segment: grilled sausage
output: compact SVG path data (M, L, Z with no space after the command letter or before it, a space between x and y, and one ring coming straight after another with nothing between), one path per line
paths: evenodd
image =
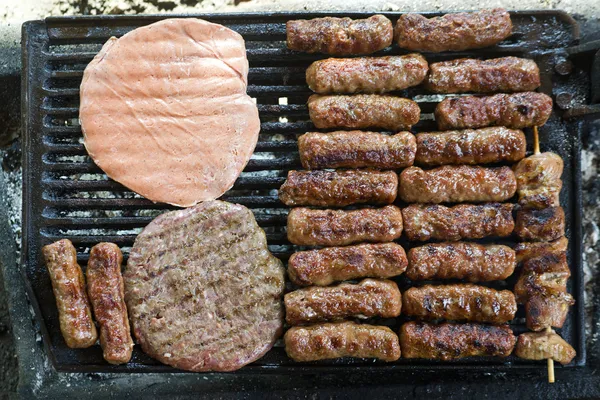
M565 235L565 215L562 207L550 207L541 210L533 209L522 209L517 211L516 218L515 233L521 240L528 241L553 241Z
M317 250L303 251L292 254L288 262L288 274L290 279L294 284L302 286L314 285L325 286L334 282L366 277L387 278L402 274L407 266L407 258L404 250L400 245L393 243L382 243L380 244L364 244L342 247L333 247Z
M287 226L287 235L290 242L297 245L318 246L342 246L365 241L374 242L390 242L401 236L402 230L402 213L398 207L390 205L379 209L339 210L317 210L299 207L292 209L288 215Z
M413 167L406 168L400 175L399 190L399 196L404 202L411 203L474 202L504 201L514 196L517 187L515 175L509 167L486 168L478 166L471 166L461 165L459 166L443 166L429 170Z
M513 319L517 309L517 305L514 294L508 290L498 291L482 286L471 284L451 284L449 285L427 285L420 287L412 287L404 292L402 301L404 314L422 319L427 319L431 320L440 319L459 321L473 321L497 324L505 323Z
M405 14L400 16L394 30L395 40L401 48L417 51L435 52L452 51L458 51L481 48L491 46L500 42L511 35L512 25L509 13L505 9L498 8L491 10L483 10L476 12L447 14L441 17L427 18L419 14Z
M516 129L544 125L551 114L553 105L552 98L543 93L531 92L509 94L498 94L490 96L467 96L455 98L448 98L439 103L435 110L435 117L439 130L474 128L481 128L491 126L503 126Z
M91 248L87 271L87 280L88 292L95 316L100 328L100 344L103 350L104 359L112 364L119 364L126 363L131 359L133 344L131 336L127 310L124 300L124 285L121 273L121 266L123 258L119 247L112 243L100 243Z
M288 21L286 25L287 45L289 49L311 53L323 53L333 55L352 55L369 54L384 49L392 44L393 36L393 29L391 21L383 15L375 15L365 19L353 20L349 18L340 18L328 17L309 20L296 20Z
M506 279L513 273L516 265L515 252L509 247L501 245L483 245L467 242L458 242L454 243L434 243L410 249L408 253L408 259L409 265L405 275L412 280L455 279L463 279L473 282L480 282Z
M520 358L532 360L541 360L552 359L564 365L569 364L576 355L574 348L553 331L551 332L530 332L522 333L518 338L514 354Z
M515 162L524 158L526 153L526 139L524 133L520 130L514 130L502 127L493 127L474 130L422 133L416 135L417 144L416 163L425 166L435 166L447 164L481 164L503 162Z
M310 132L299 137L298 142L300 157L303 167L307 169L342 168L354 168L369 167L381 169L398 169L413 165L417 147L415 137L411 132L401 132L394 135L389 135L373 132L351 131L337 131L339 132L323 133Z
M61 333L68 347L73 348L86 348L92 346L97 341L97 331L93 321L89 301L87 296L84 277L81 269L77 262L76 250L70 240L64 239L43 247L42 251L50 277L58 311Z
M524 262L530 259L536 258L548 253L558 255L567 251L568 244L568 240L565 236L551 242L526 242L518 243L514 248L516 255L517 262L520 263Z
M511 235L514 228L514 221L512 215L513 204L488 203L480 205L471 205L467 204L450 207L439 205L428 205L414 204L402 209L404 228L407 238L411 241L426 241L432 239L454 241L465 239L477 239L490 236L505 237Z
M512 57L504 57L490 60L460 59L430 64L430 73L425 85L427 89L435 93L452 93L475 92L482 93L532 91L540 86L540 79L539 68L533 60Z
M535 154L520 161L514 168L518 189L519 204L524 207L541 209L549 207L560 207L559 195L562 188L562 182L561 177L564 165L561 157L555 153L547 152Z
M413 100L393 96L381 95L358 95L311 95L308 101L308 106L310 118L314 125L319 129L336 128L364 129L371 128L378 128L396 131L408 129L419 121L420 115L420 108Z
M326 323L303 327L291 327L284 336L286 354L295 361L302 362L345 357L368 358L376 358L386 361L394 361L400 358L401 353L398 337L389 327L353 323L349 321L344 322Z
M336 286L303 288L286 294L284 298L286 313L286 320L288 324L292 325L342 319L349 317L367 318L377 316L388 318L397 317L401 311L401 295L396 283L389 280L365 279L357 284L343 283Z
M353 204L369 203L374 204L390 204L394 202L398 188L398 178L395 172L391 171L384 172L373 170L315 171L297 171L293 170L288 172L287 179L279 191L279 199L288 206L298 206L305 205L342 207Z
M495 356L506 357L510 355L514 347L516 339L511 329L507 325L495 326L467 323L462 324L450 323L445 323L438 325L422 322L411 321L402 325L400 332L400 341L403 358L414 358L437 359L445 361L474 356Z
M571 274L565 253L557 254L548 253L539 257L533 258L524 263L520 277L515 285L514 292L518 303L522 304L526 302L529 296L529 292L532 285L548 287L557 292L566 292L567 281Z
M402 56L368 57L344 59L334 58L316 61L306 70L306 81L310 89L317 93L323 94L334 93L380 93L401 90L418 85L425 79L428 71L428 64L424 57L419 54L410 54Z

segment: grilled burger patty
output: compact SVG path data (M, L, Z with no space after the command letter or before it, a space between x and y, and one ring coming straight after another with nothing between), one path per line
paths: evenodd
M154 220L137 236L124 274L125 296L135 336L145 352L163 363L188 371L232 371L258 359L268 351L280 335L283 327L283 312L284 270L282 262L268 252L265 233L257 224L251 211L245 207L221 201L208 201L191 208L165 213Z
M400 16L394 30L395 39L399 47L411 50L432 52L457 51L487 47L498 43L510 36L512 29L512 24L509 13L505 9L498 8L491 10L484 10L468 13L453 13L444 15L440 17L427 18L419 14L408 13Z

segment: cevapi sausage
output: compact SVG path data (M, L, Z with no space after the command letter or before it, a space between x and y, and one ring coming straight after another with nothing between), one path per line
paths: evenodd
M85 280L81 269L77 262L76 250L70 240L64 239L43 247L42 251L50 277L58 311L61 332L68 347L73 348L86 348L95 344L98 335L92 316L90 305L86 291Z
M103 350L104 359L112 364L119 364L126 363L131 359L133 344L131 336L127 310L124 298L124 287L123 278L121 274L122 254L118 246L112 243L100 243L92 247L86 273L88 292L95 316L100 328L100 344Z
M351 58L347 59L333 58L314 62L306 71L306 81L310 89L319 94L338 93L382 93L401 90L420 84L426 77L428 70L428 64L424 57L419 54L410 54L402 56L371 57Z
M391 21L383 15L375 15L365 19L353 20L349 18L337 18L333 17L317 18L310 20L296 20L288 21L286 25L287 45L289 49L311 53L322 53L334 55L352 55L369 54L384 49L392 44L393 36L393 29Z

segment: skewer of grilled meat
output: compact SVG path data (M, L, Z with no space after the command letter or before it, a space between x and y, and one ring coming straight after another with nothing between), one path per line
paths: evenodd
M394 131L406 130L419 121L420 115L420 109L417 103L411 100L399 97L386 95L365 94L349 95L315 95L309 96L308 107L310 118L316 128L322 129L335 128L365 129L372 128L379 128Z
M401 132L391 135L374 132L354 131L338 131L326 133L309 132L299 137L298 142L300 157L303 167L307 169L344 168L355 168L370 167L380 169L398 169L411 166L414 161L417 148L415 136L409 132Z
M557 291L566 291L566 285L571 273L567 263L566 252L557 254L547 253L524 262L520 277L515 285L514 291L517 301L521 304L525 303L529 296L529 287L532 282L537 285L542 284L549 287Z
M302 286L314 285L325 286L334 282L366 277L387 278L402 274L407 266L407 259L404 249L396 243L381 243L379 244L362 244L351 246L322 248L324 249L296 252L289 258L287 271L290 279L294 284Z
M424 170L418 167L409 167L401 172L399 182L399 196L406 203L490 202L507 200L514 196L517 186L513 171L507 166L492 168L462 165L457 166L447 165L429 170Z
M517 191L519 199L519 203L522 207L542 209L548 207L560 207L559 195L562 187L561 176L563 172L564 163L561 157L555 153L547 152L532 155L522 160L516 165L514 169L517 181Z
M485 60L471 59L466 58L439 62L430 64L430 72L425 84L426 88L435 93L454 93L475 92L480 93L532 91L540 86L540 75L538 65L532 60L514 57L503 57L494 59Z
M418 133L416 137L417 142L416 163L425 166L435 166L447 164L481 164L503 162L515 162L524 158L526 153L526 139L524 133L520 130L515 130L502 127L494 127L475 130L468 129L457 131Z
M286 313L286 320L288 324L293 325L343 319L349 317L367 318L377 316L388 318L397 317L401 311L401 295L396 283L390 280L370 279L364 279L359 284L344 283L334 286L322 287L318 286L303 288L286 294L284 298Z
M522 242L517 244L514 248L516 255L516 259L519 264L533 258L539 257L547 253L557 255L567 252L568 243L568 239L564 236L551 242Z
M518 336L516 347L514 353L517 357L532 360L540 360L551 359L564 365L569 364L576 355L576 352L570 344L569 344L552 330L549 332L531 332L523 333Z
M412 287L405 291L402 299L404 314L422 319L434 320L441 319L456 321L472 321L499 324L505 323L513 319L517 309L517 305L514 294L508 290L498 291L482 286L471 284L451 284L447 285L425 285L421 287Z
M522 240L527 241L553 241L565 235L565 215L562 207L549 207L542 209L521 209L517 211L515 222L515 229L514 233Z
M410 13L401 15L396 24L394 31L395 40L401 48L417 51L437 52L450 51L458 51L481 48L491 46L500 42L511 35L512 25L509 13L505 9L498 8L490 10L483 10L476 12L447 14L440 17L427 18L419 14Z
M407 238L411 241L427 241L431 239L454 241L465 239L478 239L490 236L505 237L512 234L514 227L514 222L512 214L513 204L487 203L479 205L463 204L450 207L439 205L412 204L402 210L404 228Z
M293 170L288 172L287 179L279 190L279 199L288 206L301 206L305 205L343 207L348 205L365 203L378 204L392 204L396 198L398 185L398 175L393 171L361 170L349 170L327 171L318 170L308 171L299 171Z
M369 358L375 358L386 361L395 361L400 358L401 352L398 336L388 327L363 324L347 321L334 323L325 323L308 326L291 327L284 335L285 350L288 356L297 362L303 362L344 357Z
M400 342L403 358L412 358L437 359L446 361L474 356L491 356L506 357L510 355L514 347L516 339L511 329L506 325L497 326L469 323L444 323L437 325L424 322L411 321L402 325L400 332Z
M389 205L382 208L373 209L369 208L354 210L319 210L300 207L291 209L287 220L287 235L290 242L297 245L316 246L342 246L362 242L390 242L401 236L403 226L401 210L395 206Z
M503 93L490 96L468 96L445 99L438 104L434 113L439 130L474 128L481 128L491 126L503 126L515 129L544 125L551 115L553 103L551 98L545 94L536 92L525 92L521 93L507 94Z
M426 77L428 70L428 63L422 55L416 53L400 56L372 57L348 58L344 59L336 58L316 61L306 70L306 81L310 89L319 94L338 93L382 93L401 90L420 84Z
M447 243L432 243L410 249L408 253L408 267L405 275L412 280L459 279L464 279L470 282L480 282L506 279L513 273L516 265L515 252L509 247L501 245L484 245L468 242L457 242Z
M357 55L374 53L391 45L393 38L393 29L391 21L383 15L375 15L365 19L358 19L327 17L308 20L294 20L286 22L287 44L289 49L311 53L322 53L334 55Z

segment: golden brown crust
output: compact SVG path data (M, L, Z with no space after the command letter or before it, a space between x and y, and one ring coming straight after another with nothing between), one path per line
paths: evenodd
M395 206L389 205L382 208L368 208L356 210L319 210L300 207L291 209L287 221L287 235L290 242L297 245L318 246L342 246L366 241L371 242L390 242L401 236L403 226L401 210Z
M339 131L326 133L309 132L299 137L298 142L300 157L303 167L307 169L342 168L354 168L369 167L381 169L398 169L413 165L417 148L415 136L409 132L400 132L394 135L390 135L374 132L352 131Z
M336 128L364 129L373 128L378 128L396 131L409 129L420 120L420 109L417 103L411 100L399 97L384 95L369 95L359 94L357 95L311 95L308 101L308 106L310 118L314 125L319 129Z
M566 254L563 252L558 254L546 253L538 257L532 258L524 262L520 277L515 285L514 292L518 303L522 304L526 302L529 296L529 290L532 285L541 285L552 289L557 292L566 292L566 287L567 281L571 274L567 261Z
M410 241L426 241L432 239L454 241L465 239L477 239L490 236L506 237L512 234L514 227L514 221L512 215L513 204L488 203L480 205L463 204L452 207L437 205L414 204L402 209L402 213L405 233Z
M420 84L426 77L428 70L428 63L422 55L416 53L401 56L367 57L342 59L338 58L331 58L314 62L306 71L306 81L310 89L319 94L338 93L382 93L401 90Z
M550 207L539 210L535 209L522 209L517 211L516 218L515 233L521 240L528 241L550 241L558 239L565 235L565 215L562 207Z
M398 175L392 171L363 170L311 171L297 171L293 170L288 172L287 179L279 190L279 199L288 206L303 206L307 205L327 207L343 207L348 205L369 203L378 205L391 204L396 198L398 187Z
M403 358L414 358L437 359L445 361L473 356L493 356L506 357L510 355L514 347L516 339L511 329L507 325L497 326L467 323L462 324L446 323L436 325L428 323L411 321L402 325L400 332L400 340Z
M410 249L408 253L409 265L405 275L412 280L457 279L464 279L470 282L479 282L505 279L513 273L516 265L515 252L509 247L501 245L484 245L468 242L458 242L454 243L432 243Z
M64 239L43 247L42 251L51 280L59 315L60 329L67 346L71 348L86 348L95 344L98 335L93 320L90 306L86 291L85 280L81 269L77 262L76 250L70 240Z
M380 244L363 244L341 247L332 247L315 250L296 252L290 258L288 264L288 276L294 284L302 286L314 285L325 286L334 282L366 277L387 278L402 274L407 266L407 259L404 249L396 243L382 243Z
M505 323L513 319L517 309L517 305L513 293L508 290L498 291L482 286L470 284L452 284L448 285L425 285L421 287L412 287L404 292L402 301L405 314L419 318L432 320L439 319L458 321L472 321L499 324Z
M540 79L539 68L533 60L514 57L505 57L496 59L482 60L464 58L430 64L430 73L425 83L426 88L435 93L452 93L475 92L479 93L510 92L532 91L540 86Z
M519 335L514 353L517 357L532 360L541 360L552 359L564 365L569 364L576 355L576 352L571 345L554 332L527 332Z
M515 175L511 169L507 166L492 168L462 165L456 166L447 165L428 170L424 170L418 167L409 167L401 172L399 186L399 197L406 203L435 203L482 202L490 202L507 200L514 196L517 187Z
M503 127L494 127L475 130L468 129L457 131L422 133L416 135L417 144L416 163L425 166L435 166L447 164L481 164L503 162L517 162L526 156L526 139L524 133L520 130L514 130Z
M520 263L524 262L530 259L536 258L548 253L558 255L567 251L568 243L568 239L564 236L551 242L522 242L517 244L514 248L516 254L517 262Z
M401 48L417 51L437 52L448 51L460 51L470 49L476 49L491 46L500 42L510 36L512 31L512 24L509 13L500 7L492 10L483 10L476 12L447 14L440 17L427 18L419 14L405 14L401 16L396 24L394 32L395 40Z
M287 45L289 49L311 53L317 52L334 55L350 55L369 54L384 49L392 44L393 36L393 29L391 21L382 15L375 15L365 19L353 20L349 18L337 18L333 17L317 18L310 20L296 20L288 21L286 25Z
M386 361L395 361L400 358L401 352L398 337L389 327L360 324L347 321L335 323L326 323L303 327L291 327L284 336L285 347L287 355L295 361L302 362L345 357L370 358L376 358Z
M481 128L489 126L503 126L516 129L544 125L551 114L553 105L552 98L543 93L533 92L525 92L523 93L506 94L502 93L490 96L467 96L445 99L436 106L435 113L435 118L440 130L452 129Z
M514 168L518 186L519 204L525 208L534 208L541 209L549 207L560 207L560 202L559 195L562 188L562 182L561 177L564 166L562 158L557 154L549 152L535 154L520 161Z
M119 364L126 363L131 359L133 344L131 336L127 310L124 299L124 282L121 274L122 254L118 246L112 243L100 243L91 248L87 271L87 280L88 292L95 316L100 328L100 344L103 350L104 359L112 364Z
M396 283L390 280L364 279L359 284L343 283L335 286L323 287L311 287L300 289L286 294L284 300L286 312L286 320L288 324L293 325L342 319L350 317L368 318L378 316L386 318L396 317L400 315L402 302L401 295Z

